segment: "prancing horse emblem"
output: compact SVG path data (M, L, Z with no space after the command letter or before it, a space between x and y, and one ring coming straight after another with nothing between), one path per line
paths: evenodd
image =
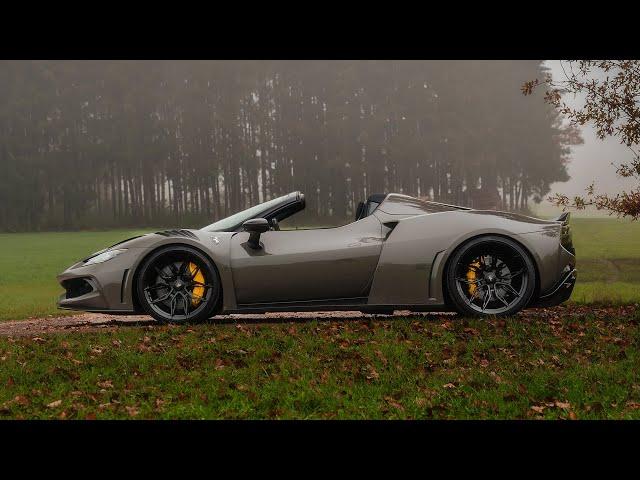
M215 235L212 239L215 245L218 245L220 242L218 237L216 236Z

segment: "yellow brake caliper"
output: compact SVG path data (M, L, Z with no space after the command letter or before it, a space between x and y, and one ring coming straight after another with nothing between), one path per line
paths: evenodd
M205 280L202 273L196 264L189 262L189 270L191 275L195 275L192 280L201 284L205 284ZM193 296L192 301L192 306L197 306L201 302L204 291L204 287L198 285L193 288L192 293Z
M466 277L469 282L474 282L476 279L476 272L477 271L470 267L472 267L480 268L480 264L479 260L475 262L470 264L467 272ZM475 283L469 283L469 292L472 296L475 292L477 287Z

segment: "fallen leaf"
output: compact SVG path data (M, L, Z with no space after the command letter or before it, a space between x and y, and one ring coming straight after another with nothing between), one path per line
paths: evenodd
M544 406L531 406L530 409L538 413L543 413L543 412L545 408Z
M373 379L374 380L379 378L379 374L378 373L373 366L369 365L367 366L368 370L368 374L366 376L367 379L371 380Z
M448 384L444 384L443 387L444 388L449 389L453 389L457 387L452 383L446 383Z
M404 407L391 397L384 397L388 404L402 411L404 411Z
M125 408L128 414L132 417L138 415L139 411L134 407L125 406Z
M57 400L47 404L48 409L49 408L55 408L61 405L62 401L63 400Z
M568 402L564 402L556 401L555 404L556 407L564 409L569 409L570 407L570 403Z

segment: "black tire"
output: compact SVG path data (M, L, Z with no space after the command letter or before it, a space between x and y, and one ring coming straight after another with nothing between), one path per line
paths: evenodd
M216 267L206 255L194 248L184 245L173 245L157 250L145 259L138 272L136 286L139 303L145 312L160 322L165 323L171 322L180 323L205 321L215 315L221 295L221 283Z
M535 267L527 251L516 242L505 237L489 235L473 239L460 247L453 255L448 264L445 279L446 292L453 308L463 316L511 316L527 306L534 292L536 283L536 274Z

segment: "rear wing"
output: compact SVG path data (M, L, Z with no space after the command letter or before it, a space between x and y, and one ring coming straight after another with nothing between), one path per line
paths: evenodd
M570 212L563 212L560 216L555 219L554 220L554 221L559 222L563 224L568 224L570 219Z

